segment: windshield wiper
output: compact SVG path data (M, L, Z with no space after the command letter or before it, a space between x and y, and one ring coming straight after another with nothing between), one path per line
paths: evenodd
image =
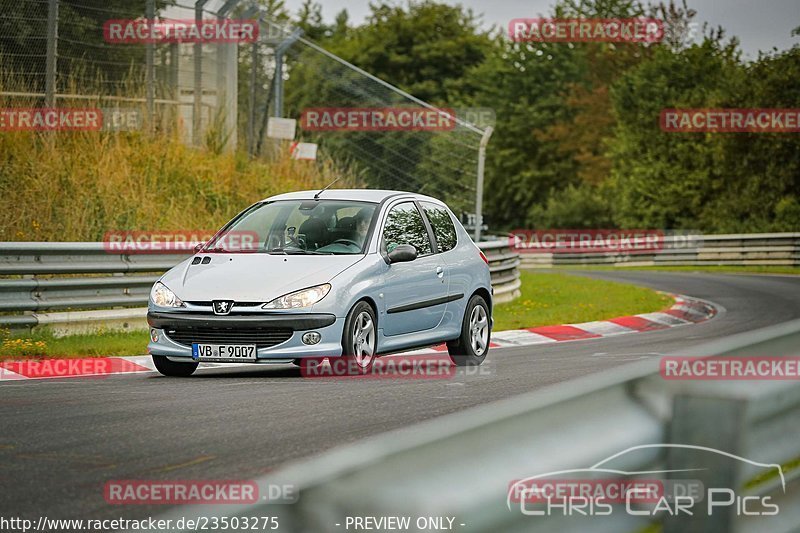
M271 254L294 255L303 255L309 252L298 248L274 248L267 252Z
M289 249L279 248L274 248L267 252L271 254L292 255L334 255L333 252L322 252L314 250L306 250L290 248Z

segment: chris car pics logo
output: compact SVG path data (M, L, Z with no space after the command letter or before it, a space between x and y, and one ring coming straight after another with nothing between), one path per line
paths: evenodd
M606 516L617 513L658 518L666 518L682 515L694 516L700 514L712 516L716 513L732 512L739 516L765 517L777 515L780 509L771 496L728 487L707 486L701 481L709 470L701 464L680 468L658 470L652 469L637 471L612 468L613 462L630 460L629 455L638 450L669 449L690 450L694 453L719 455L730 459L731 464L744 463L750 471L753 467L760 472L757 478L772 477L780 480L780 488L785 494L786 486L784 471L780 464L762 463L710 447L679 444L648 444L632 447L612 455L589 467L548 472L509 482L506 504L509 510L517 509L524 515L533 517L558 516Z

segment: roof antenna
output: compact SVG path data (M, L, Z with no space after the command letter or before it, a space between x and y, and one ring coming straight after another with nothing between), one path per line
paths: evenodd
M332 182L325 187L314 195L314 200L319 200L319 196L333 185L340 180L342 176L339 176Z

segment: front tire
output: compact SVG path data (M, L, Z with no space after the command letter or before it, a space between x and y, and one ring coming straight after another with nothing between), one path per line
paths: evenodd
M365 374L370 371L376 357L377 329L377 323L373 309L367 302L361 301L356 304L346 318L342 343L343 351L343 356L347 369L357 374Z
M170 361L166 356L152 355L152 358L156 369L164 376L177 377L188 377L195 371L198 366L199 362L191 362L187 363Z
M490 313L488 305L482 296L476 294L471 297L467 304L462 322L461 333L458 339L447 343L447 348L452 362L457 366L478 366L484 361L489 350L491 332L490 323Z

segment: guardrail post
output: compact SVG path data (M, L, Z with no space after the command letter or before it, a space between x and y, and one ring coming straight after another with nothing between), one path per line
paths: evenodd
M520 259L518 254L510 247L510 242L506 241L483 241L476 244L485 254L489 262L493 292L493 303L504 303L512 300L520 296L520 278L518 267Z
M667 465L670 470L697 470L671 474L672 479L699 479L704 485L704 501L694 507L694 515L679 514L664 521L664 533L723 533L731 531L736 520L736 506L715 507L711 516L707 512L708 489L731 489L738 494L741 483L739 465L731 458L712 452L680 447L667 449ZM709 397L691 393L677 394L673 402L673 416L669 442L675 444L699 446L717 449L736 455L742 455L742 440L744 432L745 400L725 397Z

